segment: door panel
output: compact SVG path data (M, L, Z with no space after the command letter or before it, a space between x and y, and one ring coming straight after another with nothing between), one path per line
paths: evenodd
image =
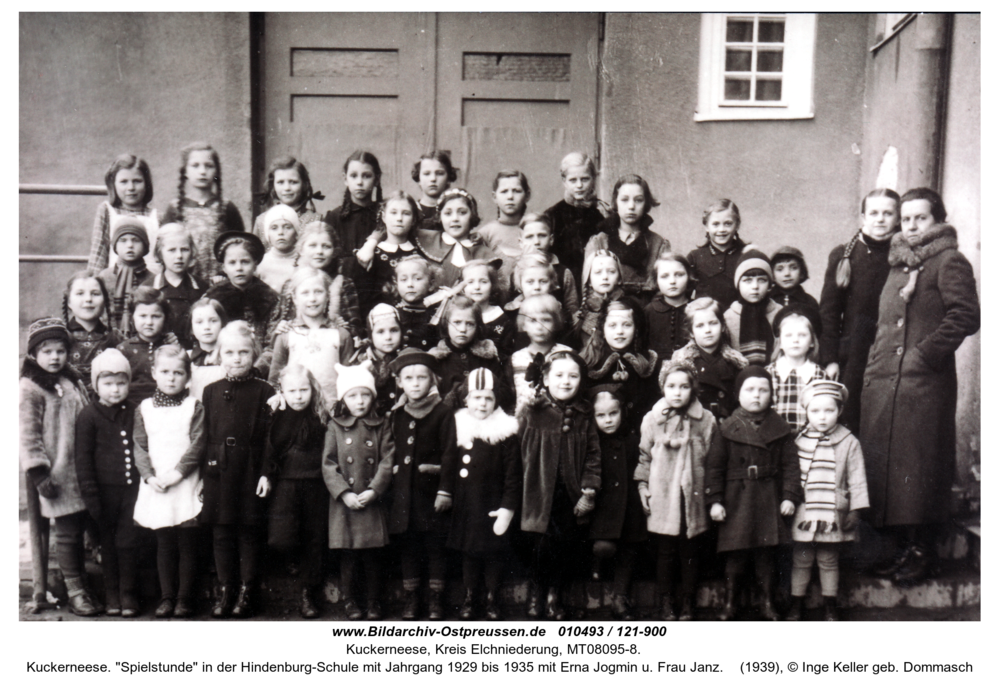
M502 13L460 14L442 13L438 18L437 131L438 147L452 150L456 165L462 168L459 181L479 200L483 218L495 217L490 188L496 171L509 166L525 172L532 188L531 210L540 211L562 198L559 162L566 153L578 149L595 153L599 14L559 13Z
M562 197L558 163L569 150L595 151L598 14L399 14L271 14L264 15L264 167L279 155L294 154L308 166L314 186L328 195L325 208L339 205L342 194L342 164L351 151L362 147L375 153L383 167L383 189L401 188L415 194L418 190L409 175L413 162L424 152L437 148L449 150L460 171L459 182L479 199L484 219L495 215L490 186L497 171L509 166L526 172L533 189L532 210L541 210Z
M410 168L421 152L432 147L434 132L433 70L424 67L433 56L435 17L431 14L399 14L270 13L265 15L264 108L264 166L281 155L290 154L302 160L310 170L313 186L328 195L323 207L339 206L343 193L342 163L354 149L365 148L377 155L383 170L383 189L411 188Z

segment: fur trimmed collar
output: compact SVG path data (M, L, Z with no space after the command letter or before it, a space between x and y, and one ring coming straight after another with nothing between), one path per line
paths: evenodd
M671 361L683 363L694 366L697 359L701 352L698 346L692 340L673 353ZM723 342L718 353L725 360L735 365L741 369L745 368L749 364L745 356L729 345Z
M474 440L479 439L492 446L497 444L516 434L518 430L518 421L498 407L490 416L482 420L477 419L465 408L459 410L455 414L457 445L467 448L471 448Z
M670 417L677 414L671 414L672 409L669 408L665 399L661 397L654 405L650 412L655 420L658 424L665 425ZM694 395L691 401L685 410L682 415L695 420L700 420L706 412L697 397Z
M622 360L629 364L640 378L647 378L652 374L658 361L658 356L655 351L649 350L646 356L629 351L624 353L612 352L600 366L588 372L588 377L593 380L601 379L616 365Z
M26 377L44 390L57 393L62 396L61 391L58 387L61 380L67 382L71 385L79 387L81 383L80 376L68 362L59 373L50 373L42 369L33 357L25 356L19 377Z
M920 244L912 248L906 241L902 232L893 235L889 252L889 262L891 266L905 265L909 267L917 267L926 260L946 250L958 248L957 231L949 224L937 224L927 229L920 238Z
M499 360L499 355L495 344L492 340L486 339L482 339L473 343L467 350L470 353L481 358ZM441 339L436 346L428 351L436 360L444 360L457 350L449 346L446 340Z

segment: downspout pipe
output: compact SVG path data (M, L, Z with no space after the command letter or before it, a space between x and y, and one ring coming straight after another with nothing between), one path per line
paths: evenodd
M948 91L952 29L952 15L947 13L929 13L918 15L914 23L915 35L916 84L913 102L916 107L916 135L913 140L912 161L907 188L923 186L940 190L941 181L945 123Z

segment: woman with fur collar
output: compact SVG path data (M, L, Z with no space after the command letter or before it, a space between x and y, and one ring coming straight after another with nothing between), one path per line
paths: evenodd
M932 568L933 546L938 525L950 519L949 505L955 470L957 376L954 352L967 338L979 330L980 312L974 272L968 260L959 251L956 230L945 223L946 211L939 195L928 188L909 190L901 199L902 231L893 237L889 253L890 272L880 297L878 326L864 375L860 437L866 465L873 526L889 529L898 546L895 558L877 571L905 585L923 579Z

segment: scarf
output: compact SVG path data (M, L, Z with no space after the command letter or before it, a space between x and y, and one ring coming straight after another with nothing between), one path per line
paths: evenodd
M754 304L746 302L741 295L740 300L743 309L740 314L739 349L751 364L765 365L770 361L774 342L772 327L766 316L768 301L767 297Z
M909 278L907 283L899 292L905 303L909 303L915 291L919 274L923 269L922 263L927 259L945 250L952 249L957 249L957 234L952 226L945 224L939 224L926 229L919 238L919 245L911 247L901 232L893 235L889 252L889 264L894 267L905 265L909 270Z
M113 308L115 313L120 314L120 322L119 329L126 334L130 329L129 319L128 300L134 291L145 279L148 273L144 258L140 258L130 263L119 260L116 267L114 288L112 292Z
M153 408L170 407L175 407L180 406L188 395L188 390L186 389L174 395L168 395L157 388L152 398Z
M602 378L615 366L615 370L612 374L612 379L616 382L625 382L630 378L629 367L641 378L648 378L656 368L658 357L655 351L649 350L646 356L632 351L618 352L611 352L601 365L588 371L588 377L592 380L598 380Z
M836 507L835 454L828 434L821 434L810 427L803 431L796 440L799 458L800 474L805 493L805 519L797 526L800 530L815 533L837 532Z
M402 407L409 415L416 419L423 419L441 402L441 398L437 389L433 388L422 400L411 401L405 393L401 394L399 399L392 410Z

